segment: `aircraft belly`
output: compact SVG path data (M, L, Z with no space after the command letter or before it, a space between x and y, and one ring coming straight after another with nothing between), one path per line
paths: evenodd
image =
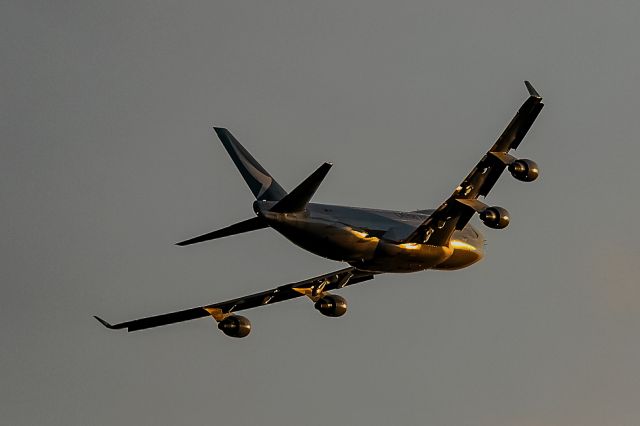
M459 269L479 261L482 257L481 244L478 244L479 235L471 228L456 232L450 247L421 244L403 244L372 236L366 232L328 218L299 213L287 213L281 214L267 213L264 217L268 220L271 226L289 240L300 247L317 255L333 260L346 262L362 270L379 273L386 272L413 272L428 269L439 269L448 270Z
M302 248L320 256L334 260L348 262L372 257L378 242L377 238L363 238L355 233L351 228L337 224L307 218L300 220L288 217L286 221L279 221L272 224L275 229L292 242Z
M451 256L453 249L443 246L434 246L423 244L417 244L413 245L389 243L381 241L378 246L374 255L372 258L350 263L351 265L363 270L382 273L384 272L405 273L414 272L432 268L441 263Z

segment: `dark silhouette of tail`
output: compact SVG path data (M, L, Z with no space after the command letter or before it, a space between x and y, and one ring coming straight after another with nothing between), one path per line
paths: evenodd
M312 174L288 194L274 205L270 210L274 212L285 213L291 213L304 210L332 166L332 163L324 163Z

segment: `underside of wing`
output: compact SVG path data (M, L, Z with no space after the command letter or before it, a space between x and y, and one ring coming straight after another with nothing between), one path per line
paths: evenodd
M530 160L519 160L509 154L509 151L518 147L529 130L543 107L542 98L528 81L525 84L529 93L528 97L497 141L446 201L407 238L406 242L437 245L448 245L453 231L462 229L476 212L480 213L481 219L489 226L495 228L503 228L508 224L509 218L507 211L498 207L489 207L477 199L481 196L487 196L504 170L507 166L515 178L524 181L531 181L538 177L538 168L536 163Z
M307 296L316 303L316 308L330 317L339 315L330 315L330 307L324 312L317 302L330 296L337 300L341 298L346 311L346 303L340 296L331 295L327 292L372 279L374 275L368 272L360 271L352 266L344 269L319 276L302 281L285 285L258 293L222 302L160 315L133 320L113 325L98 317L94 317L106 327L112 329L126 329L131 332L195 319L210 316L219 322L219 326L225 333L234 337L245 337L229 334L220 325L225 321L230 324L236 322L240 318L247 321L244 317L235 316L236 312L267 305L303 296Z

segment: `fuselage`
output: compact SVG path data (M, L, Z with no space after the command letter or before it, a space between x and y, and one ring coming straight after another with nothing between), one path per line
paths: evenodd
M413 272L428 269L450 270L463 268L481 260L483 256L484 237L469 223L461 230L455 231L448 246L408 243L401 242L432 214L431 209L409 212L373 209L310 203L304 211L293 213L276 213L269 210L275 203L267 201L255 201L254 206L255 213L265 218L270 226L298 246L317 255L333 260L346 262L359 269L378 273L387 272Z

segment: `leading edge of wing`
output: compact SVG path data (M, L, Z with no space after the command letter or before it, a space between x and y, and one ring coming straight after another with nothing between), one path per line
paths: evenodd
M224 315L232 314L239 311L267 305L306 295L305 289L319 288L323 291L329 291L373 279L374 274L358 270L354 267L349 267L340 270L301 281L284 285L279 287L250 295L222 302L184 310L138 319L117 324L111 324L98 316L94 316L104 327L111 329L126 329L130 332L181 322L204 317L211 316L214 310Z

